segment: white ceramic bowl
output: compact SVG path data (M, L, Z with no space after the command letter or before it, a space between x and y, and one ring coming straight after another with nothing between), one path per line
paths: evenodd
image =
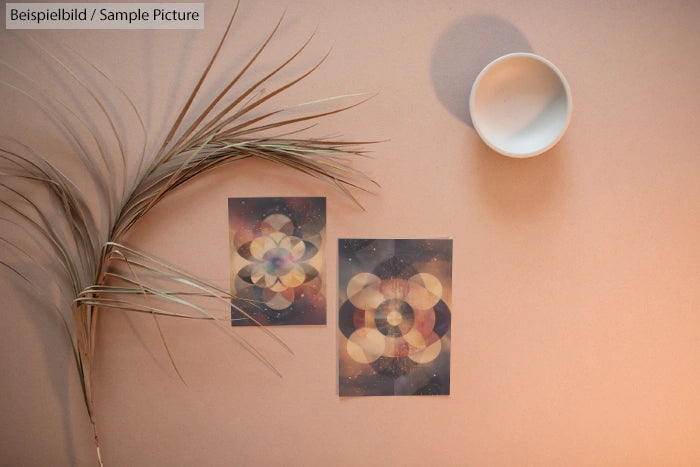
M563 74L549 61L537 55L529 53L513 53L498 58L485 67L477 77L472 88L469 102L471 118L475 129L484 142L495 151L507 156L521 158L535 156L548 150L560 140L569 124L572 106L570 89Z

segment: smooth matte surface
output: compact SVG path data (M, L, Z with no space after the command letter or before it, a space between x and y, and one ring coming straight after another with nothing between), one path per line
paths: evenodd
M162 319L161 326L187 384L183 386L171 368L152 318L105 311L100 318L96 374L97 417L106 465L194 466L265 465L621 466L700 465L700 133L698 129L700 60L700 3L693 1L414 1L244 1L214 77L204 90L209 96L287 12L277 40L261 62L267 71L316 30L311 46L291 71L301 71L333 48L327 61L306 83L282 97L288 103L363 91L378 95L355 110L326 119L311 133L386 142L373 146L372 158L355 162L383 186L376 194L357 194L367 211L362 211L323 184L251 159L212 173L173 194L132 232L132 244L226 286L228 279L227 197L236 196L327 196L329 325L277 330L296 353L292 357L255 329L240 331L273 360L284 377L277 378L236 343L206 323ZM340 237L452 237L454 242L451 396L339 399L336 390L336 239ZM2 275L0 464L7 465L95 466L95 456L73 363L57 322L34 292ZM207 2L204 31L47 31L32 35L53 50L63 41L102 67L128 93L142 112L154 147L203 68L230 14L230 2ZM492 58L518 50L547 56L568 78L577 106L567 133L554 149L534 159L511 159L496 154L484 145L471 126L467 100L473 78ZM3 87L1 131L67 157L55 126L39 117L32 103ZM1 31L0 56L73 102L58 72L42 73L47 61L26 36ZM139 149L138 125L127 119L119 122L134 135L128 144ZM3 68L2 80L18 78Z

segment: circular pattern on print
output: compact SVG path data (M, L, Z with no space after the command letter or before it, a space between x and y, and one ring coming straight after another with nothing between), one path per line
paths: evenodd
M407 333L412 329L414 322L414 314L412 309L408 303L402 300L392 298L381 303L375 311L375 324L380 333L388 337L399 337Z
M262 289L262 298L265 305L276 310L283 310L295 302L295 289L319 276L318 270L305 262L317 254L318 248L313 242L295 236L295 225L288 216L281 214L272 214L248 230L241 229L234 237L234 245L239 255L251 263L238 270L238 277L246 283ZM320 243L321 239L318 235L312 238Z
M394 378L409 372L412 367L433 361L440 355L442 348L441 338L450 330L451 312L442 299L442 286L438 278L428 273L416 273L407 279L392 278L384 279L369 273L359 273L351 278L347 286L347 299L341 306L339 314L339 328L347 340L346 349L350 358L359 363L370 364L377 372Z

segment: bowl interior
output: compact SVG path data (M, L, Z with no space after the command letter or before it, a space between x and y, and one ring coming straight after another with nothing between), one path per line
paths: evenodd
M548 61L532 54L511 54L496 60L486 67L475 81L470 99L470 110L475 129L486 143L495 150L503 154L515 157L526 157L535 155L545 151L554 145L560 139L568 125L570 114L570 95L567 83L559 71Z

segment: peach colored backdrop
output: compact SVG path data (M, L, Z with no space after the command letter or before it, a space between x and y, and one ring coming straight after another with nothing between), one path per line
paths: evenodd
M261 63L271 66L317 31L307 53L289 72L299 71L332 48L331 56L316 74L282 99L290 103L353 92L377 93L376 97L353 111L328 118L313 131L317 136L338 132L351 139L387 141L372 147L373 158L354 163L383 185L375 194L358 194L366 213L323 184L262 162L244 161L210 174L173 194L134 230L131 243L225 286L228 282L227 198L231 196L326 196L328 204L328 326L277 330L296 353L292 357L254 328L242 332L271 358L284 377L278 378L226 336L205 323L162 319L162 327L186 385L175 376L151 318L107 311L100 316L95 392L104 460L108 466L341 465L345 466L414 465L604 465L700 465L700 92L700 3L693 1L401 1L245 0L216 72L214 84L219 84L287 11L278 39ZM454 239L452 359L451 396L339 399L336 387L336 238L341 237L450 237ZM41 302L2 273L0 465L95 465L95 455L75 370L60 327ZM203 31L37 31L31 35L54 50L61 41L102 67L137 103L155 142L173 117L223 31L232 5L207 1ZM468 89L480 68L497 55L530 50L551 60L568 76L575 107L569 131L553 151L529 160L512 160L491 152L475 135L467 110ZM57 133L28 100L3 87L2 132L51 149ZM61 94L63 88L39 68L48 62L26 36L1 30L0 56ZM2 80L13 74L3 67Z

